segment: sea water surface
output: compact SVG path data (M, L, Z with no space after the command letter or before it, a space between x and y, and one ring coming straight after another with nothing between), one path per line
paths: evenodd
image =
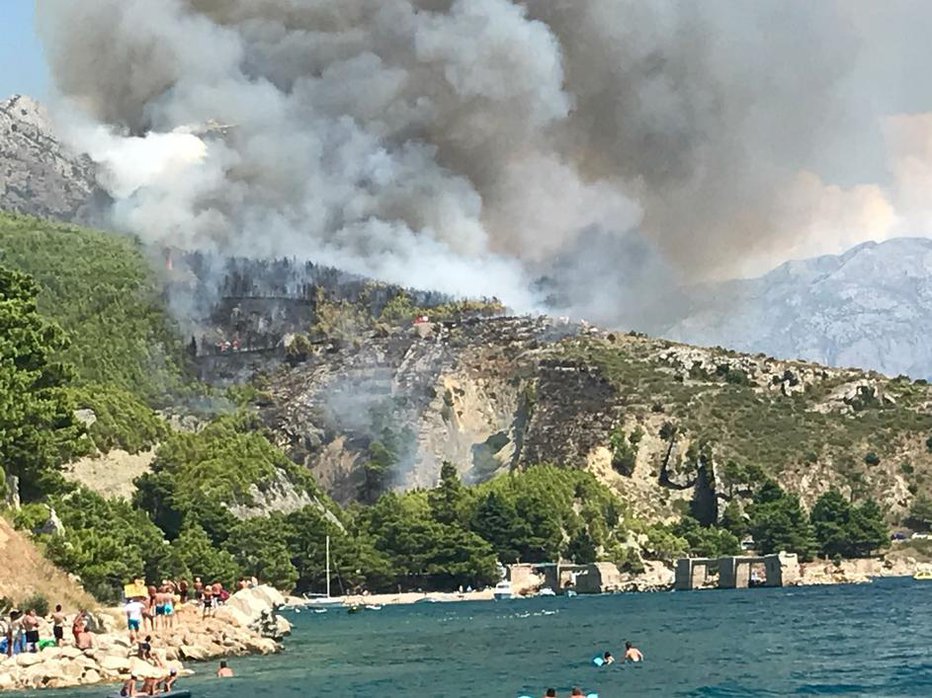
M344 610L288 615L296 623L283 655L229 660L237 678L223 681L212 677L215 664L194 665L198 675L184 681L197 698L234 698L318 696L411 696L444 698L542 696L548 686L564 697L575 684L604 698L689 696L704 697L773 696L932 696L932 583L887 579L867 585L543 598L494 602L424 603L349 614ZM644 664L595 668L590 659L608 649L619 657L628 638L646 654ZM104 689L42 693L42 695L101 696Z

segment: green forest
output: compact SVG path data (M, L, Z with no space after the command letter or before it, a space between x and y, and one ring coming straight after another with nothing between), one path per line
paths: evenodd
M832 490L809 511L759 470L743 506L729 505L713 525L702 525L687 512L674 524L649 524L636 518L620 498L588 472L544 463L470 487L461 482L456 464L444 463L435 488L401 493L374 490L367 503L341 508L324 493L307 470L292 463L248 406L212 416L197 432L175 431L155 412L173 401L211 392L191 378L178 340L143 251L131 239L0 214L0 494L9 497L15 484L24 505L5 511L17 527L32 534L52 561L80 577L88 590L105 602L116 599L122 582L141 575L149 580L198 576L232 585L237 578L255 575L285 590L324 590L324 544L331 537L332 586L343 591L446 590L495 584L501 564L562 559L580 563L607 560L632 573L642 570L645 560L670 560L684 554L710 555L736 553L749 534L762 552L790 550L806 558L867 555L886 544L888 534L880 508L868 499L854 504ZM152 470L138 479L133 500L108 499L63 479L61 466L75 457L118 447L134 452L157 446ZM285 486L304 504L290 513L244 517L233 514ZM64 534L42 533L51 506L61 519ZM76 409L92 409L97 420L88 427L75 416Z

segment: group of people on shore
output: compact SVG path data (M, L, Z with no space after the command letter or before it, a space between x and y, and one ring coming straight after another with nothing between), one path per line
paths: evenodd
M219 582L205 584L200 577L195 577L192 585L186 580L163 580L161 584L146 586L138 579L131 586L147 593L127 594L127 600L124 607L131 643L135 643L140 633L157 631L174 628L174 618L177 611L181 606L190 603L200 607L202 617L213 616L217 608L225 603L230 598L230 592ZM252 587L252 582L240 579L240 588Z
M175 616L179 609L186 606L201 607L201 618L214 615L217 608L226 603L231 594L220 582L204 583L201 577L195 577L192 585L185 579L177 580L162 580L161 585L146 585L139 579L126 587L126 601L124 606L130 642L137 645L137 657L153 666L153 675L146 677L131 676L123 683L120 696L137 696L156 695L171 692L178 677L176 671L167 669L158 653L152 651L153 634L166 630L170 632L175 628ZM232 670L222 661L217 676L222 677L232 676ZM259 581L242 579L238 582L241 589L258 585Z
M41 639L39 630L42 619L34 607L24 613L18 609L11 609L7 618L0 619L0 653L10 656L24 652L37 652L45 646L63 646L65 641L65 629L68 619L59 603L46 620L51 623L53 639ZM82 609L75 616L71 625L74 644L78 649L90 649L93 645L92 635L88 632L89 618L87 611Z

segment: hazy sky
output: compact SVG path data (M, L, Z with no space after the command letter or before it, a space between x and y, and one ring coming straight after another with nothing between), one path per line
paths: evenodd
M26 94L40 99L46 97L48 90L48 76L41 46L34 27L34 0L0 0L0 29L3 35L3 40L0 44L0 99L4 99L15 93Z

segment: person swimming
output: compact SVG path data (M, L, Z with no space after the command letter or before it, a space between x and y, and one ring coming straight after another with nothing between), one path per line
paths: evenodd
M556 698L556 690L553 688L547 688L545 694L545 698Z
M603 656L603 665L608 665L614 663L614 658L610 652L606 651Z
M625 652L624 659L627 661L636 662L640 662L644 660L644 656L640 650L633 645L630 641L626 641L625 646Z
M217 672L217 676L221 678L228 678L234 676L233 670L229 666L228 668L227 661L220 661L220 666Z

